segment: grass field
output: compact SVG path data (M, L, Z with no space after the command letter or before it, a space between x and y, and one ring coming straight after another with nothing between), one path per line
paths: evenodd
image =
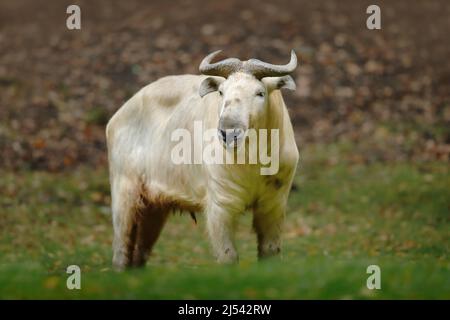
M198 226L186 215L174 215L166 227L145 269L116 273L110 268L112 231L109 205L110 201L107 171L84 168L71 172L55 174L43 172L0 172L0 298L115 298L204 298L257 299L264 298L307 299L311 298L338 299L429 298L450 299L450 262L449 257L450 231L450 174L448 162L359 164L351 160L351 151L339 145L305 147L290 201L285 230L282 258L257 263L255 236L251 231L251 214L243 214L237 238L241 262L234 266L216 266L210 251L204 227L204 217L198 216ZM72 264L80 265L82 271L81 290L67 290L65 268ZM381 290L367 290L366 285L366 268L373 263L381 267Z

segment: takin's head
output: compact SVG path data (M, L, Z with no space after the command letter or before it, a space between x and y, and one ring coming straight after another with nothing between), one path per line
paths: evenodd
M295 90L295 83L289 74L293 72L297 65L297 58L295 52L291 50L291 58L289 63L285 65L274 65L255 59L244 61L234 58L227 59L214 63L210 63L221 50L209 54L204 58L199 67L200 73L212 76L205 79L200 85L199 92L201 97L212 92L218 91L220 98L218 131L219 140L226 146L237 145L243 140L246 131L250 128L258 129L257 124L267 116L268 97L272 90L284 88Z

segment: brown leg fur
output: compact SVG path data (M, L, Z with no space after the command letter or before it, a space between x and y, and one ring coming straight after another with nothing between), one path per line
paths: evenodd
M135 247L133 251L132 266L137 267L144 266L151 252L152 248L156 242L168 217L169 213L166 209L157 208L152 206L151 204L145 203L145 206L140 210L136 216L136 223L137 227Z

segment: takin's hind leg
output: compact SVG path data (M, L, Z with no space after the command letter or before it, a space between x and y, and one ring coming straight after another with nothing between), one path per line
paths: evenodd
M131 180L123 176L117 178L112 181L112 213L114 234L113 245L113 267L117 270L123 270L132 265L132 260L137 234L137 225L135 219L139 202L139 196L135 185L132 180Z
M137 228L136 239L136 244L133 253L132 266L139 267L144 266L152 249L158 238L167 220L169 213L170 212L166 209L154 207L150 204L146 203L144 207L139 212L136 217Z

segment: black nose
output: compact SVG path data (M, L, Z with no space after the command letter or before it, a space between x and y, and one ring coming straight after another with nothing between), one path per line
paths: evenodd
M218 134L222 141L226 143L227 144L229 144L236 141L238 139L242 137L244 131L242 130L244 129L240 129L234 128L236 129L218 129Z
M226 141L226 130L219 129L220 134L222 137L223 141Z

